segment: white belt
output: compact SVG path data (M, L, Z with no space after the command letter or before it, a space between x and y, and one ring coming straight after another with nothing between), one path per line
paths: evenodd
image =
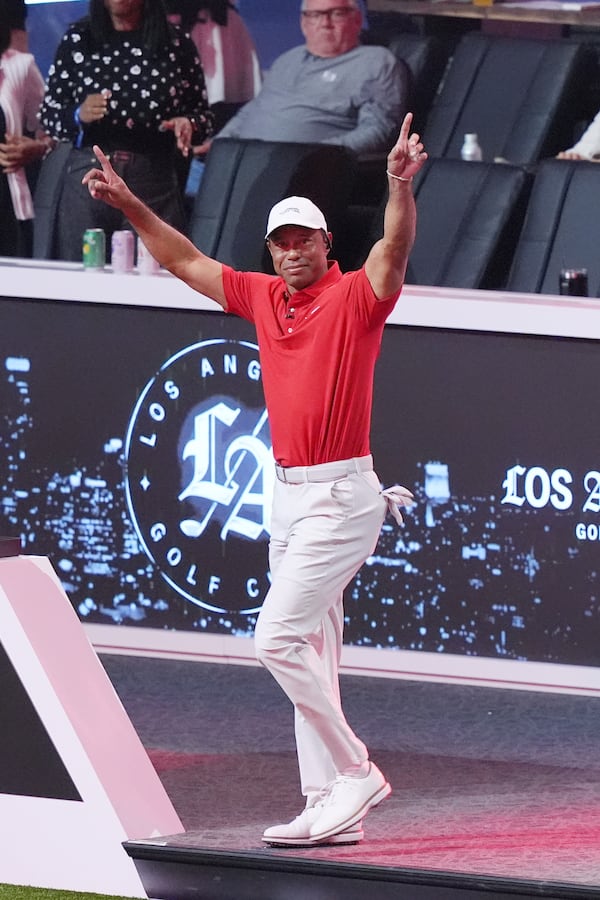
M285 467L275 464L276 477L282 482L290 484L297 484L309 482L326 482L342 478L347 475L365 472L373 470L373 460L372 455L361 457L304 467Z
M275 464L276 477L281 481L290 484L299 484L309 482L324 482L333 481L350 474L373 471L373 461L372 454L368 456L303 467L285 467ZM414 496L407 488L396 484L380 492L387 503L388 510L400 526L404 522L400 509L414 504Z

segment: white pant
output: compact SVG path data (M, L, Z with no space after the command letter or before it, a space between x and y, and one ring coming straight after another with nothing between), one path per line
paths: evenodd
M269 559L272 581L257 621L255 637L257 659L270 671L294 705L296 741L302 791L309 799L341 772L368 759L368 751L347 723L341 707L338 674L343 635L343 590L375 548L386 510L378 479L373 471L351 473L333 481L290 484L275 480Z

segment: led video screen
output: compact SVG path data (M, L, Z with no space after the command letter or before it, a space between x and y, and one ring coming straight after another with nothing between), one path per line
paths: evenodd
M241 320L210 312L45 300L3 299L0 305L0 534L23 533L25 552L49 556L82 621L229 635L250 635L268 586L267 547L273 470L268 424L261 391L259 357L252 328ZM599 520L600 504L600 419L594 411L599 348L590 340L391 325L385 331L376 377L372 440L376 469L385 488L398 481L413 490L416 502L401 528L388 516L376 549L346 593L346 641L349 645L597 666Z

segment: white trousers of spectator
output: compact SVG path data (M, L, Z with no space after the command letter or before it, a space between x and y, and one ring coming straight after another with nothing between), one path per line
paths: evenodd
M296 742L302 791L309 805L322 788L334 779L337 774L368 759L368 750L348 724L341 706L338 674L343 638L343 590L375 548L387 507L378 478L372 470L371 456L317 466L280 470L295 477L330 479L292 483L275 480L269 558L272 581L257 621L255 639L257 658L272 674L294 705ZM355 470L332 480L329 474L340 472L344 466Z

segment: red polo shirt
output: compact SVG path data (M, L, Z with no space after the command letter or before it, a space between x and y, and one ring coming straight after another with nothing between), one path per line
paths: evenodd
M337 263L331 263L328 273L316 283L290 297L286 305L284 294L286 286L282 278L259 273L237 272L224 265L224 286L228 311L254 322L257 332L263 384L275 459L283 466L305 466L370 454L369 436L371 417L374 367L380 348L384 324L399 295L381 301L377 300L363 269L342 274Z

